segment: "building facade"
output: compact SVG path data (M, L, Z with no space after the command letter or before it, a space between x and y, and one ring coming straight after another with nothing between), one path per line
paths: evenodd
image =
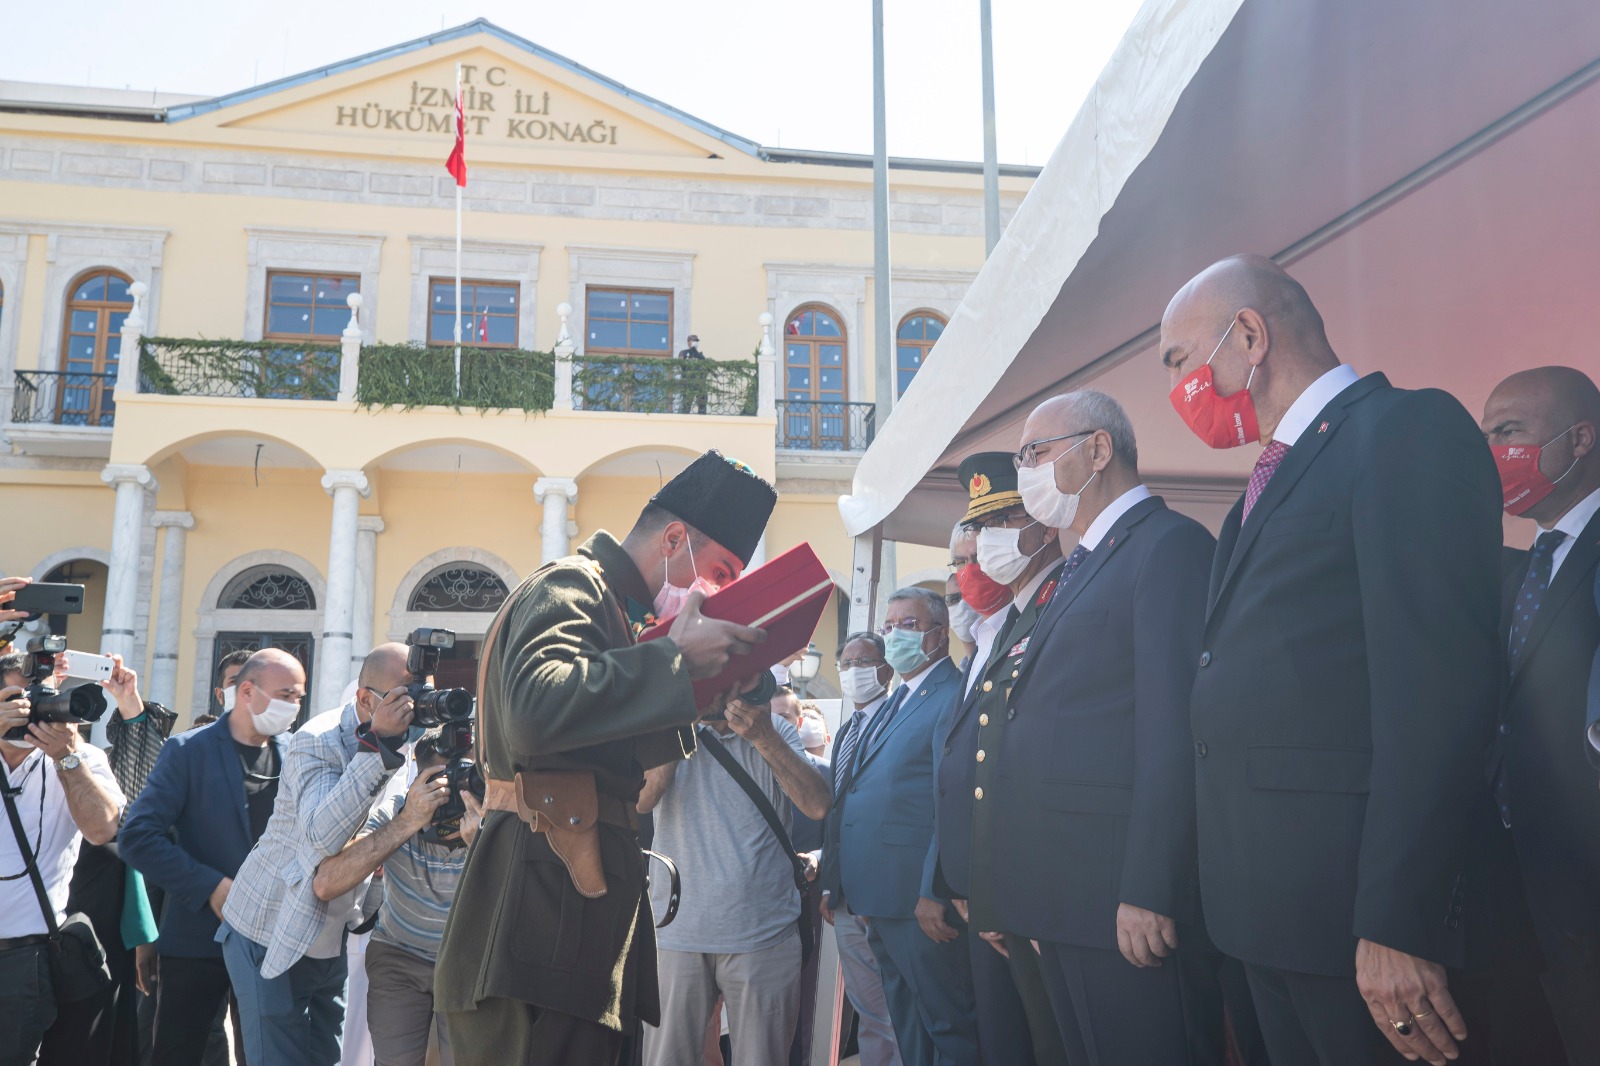
M218 99L0 83L0 479L12 518L0 549L0 571L87 585L86 613L50 621L74 648L119 651L145 671L147 693L190 715L207 709L213 663L232 649L284 645L311 665L314 710L332 705L369 647L425 624L457 629L462 642L450 676L465 677L493 611L524 574L598 529L626 530L647 495L705 448L716 447L776 480L781 496L763 548L767 556L810 541L842 590L815 641L827 665L845 615L851 553L835 506L874 430L871 168L863 157L768 149L696 119L482 21ZM892 304L899 389L917 372L984 259L978 168L903 159L891 167ZM456 64L462 65L469 179L464 191L460 360L456 360L455 184L441 165L453 142ZM943 552L920 547L899 552L899 579L943 584ZM1032 172L1008 167L1001 182L1005 218L1027 193ZM679 358L693 333L706 359ZM814 691L836 691L828 664Z

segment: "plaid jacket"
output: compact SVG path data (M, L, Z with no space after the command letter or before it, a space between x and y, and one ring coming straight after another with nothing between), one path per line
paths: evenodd
M359 721L354 700L342 707L313 717L289 739L273 813L265 832L242 864L223 906L223 918L236 931L267 948L261 972L268 980L287 971L313 944L328 918L328 904L315 897L313 878L320 861L339 852L365 826L372 810L396 792L405 792L405 776L385 769L379 754L359 749L355 734ZM381 902L378 892L361 901L365 917Z

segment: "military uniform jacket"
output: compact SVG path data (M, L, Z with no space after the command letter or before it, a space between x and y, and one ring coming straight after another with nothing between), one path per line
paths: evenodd
M634 643L651 597L633 561L613 537L601 530L574 555L545 566L524 583L501 610L509 613L487 655L484 691L479 694L479 752L485 777L510 780L519 771L592 769L600 792L636 803L646 768L682 758L694 749L689 724L698 716L686 664L672 639ZM546 840L509 812L490 811L471 848L444 934L436 971L437 1010L467 1011L486 998L510 998L621 1030L635 1018L654 1024L659 1021L654 932L644 889L645 869L634 833L602 822L599 827L607 892L593 899L582 896Z

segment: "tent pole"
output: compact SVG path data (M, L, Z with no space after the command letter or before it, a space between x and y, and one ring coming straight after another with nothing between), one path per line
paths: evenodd
M991 7L991 0L980 0L980 29L983 135L983 196L986 257L992 253L1000 238L1001 232L999 199Z
M854 538L854 547L851 577L851 598L848 620L850 632L868 631L875 628L878 603L878 589L881 554L883 543L881 526L875 526L870 530Z

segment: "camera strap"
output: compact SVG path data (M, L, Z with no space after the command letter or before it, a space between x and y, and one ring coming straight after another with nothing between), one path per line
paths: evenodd
M60 930L32 848L27 839L3 760L0 760L0 794L3 798L9 820L47 926L50 941L54 950L59 950Z
M806 878L804 864L796 852L778 813L763 790L720 741L712 730L702 726L696 729L699 741L739 785L751 800L773 833L791 865L795 886L802 900L799 928L803 960L809 959L814 948L812 928L803 902L810 895L810 883Z

